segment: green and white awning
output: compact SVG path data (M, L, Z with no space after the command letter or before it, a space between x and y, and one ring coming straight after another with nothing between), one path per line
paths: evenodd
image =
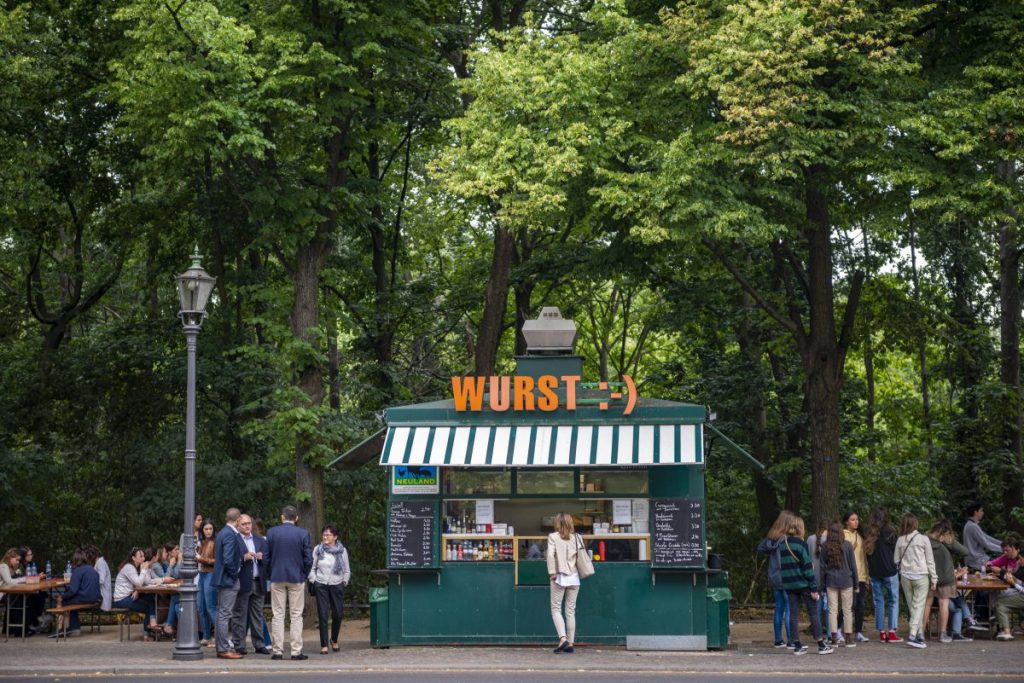
M428 426L394 426L389 428L380 461L380 465L429 465L463 467L568 467L643 466L703 464L701 424L623 425L592 425Z

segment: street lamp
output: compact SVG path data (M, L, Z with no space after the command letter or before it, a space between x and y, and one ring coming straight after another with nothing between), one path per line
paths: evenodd
M182 546L183 559L181 570L180 606L181 612L177 632L176 646L172 655L175 660L202 660L203 654L198 640L197 603L197 587L193 581L198 573L193 522L195 515L195 462L196 458L195 435L196 429L195 410L197 337L206 316L205 310L216 281L200 265L201 257L196 247L191 267L176 278L180 304L179 316L183 325L187 347L187 383L185 469L185 498Z

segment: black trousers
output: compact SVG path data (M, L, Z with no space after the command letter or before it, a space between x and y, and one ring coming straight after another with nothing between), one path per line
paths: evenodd
M320 647L328 647L328 622L330 618L330 642L338 642L342 622L343 602L343 586L339 584L335 585L330 585L315 583L314 588L317 606L320 641Z
M794 641L799 641L799 614L802 602L809 614L814 641L819 641L823 638L820 617L819 602L811 597L811 590L802 591L787 591L789 602L789 628L788 632Z

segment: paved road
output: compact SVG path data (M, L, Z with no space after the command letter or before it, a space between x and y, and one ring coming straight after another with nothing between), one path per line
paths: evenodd
M893 675L859 676L832 674L813 674L801 675L788 672L737 673L637 672L596 673L592 672L553 672L540 675L536 672L473 672L454 671L445 673L344 672L298 672L286 675L242 673L217 675L217 680L248 681L255 683L287 683L291 681L301 681L307 683L337 683L340 675L346 683L523 683L524 679L555 683L581 681L589 683L748 683L755 681L789 683L796 679L802 683L835 683L835 681L854 680L858 683L892 683ZM1 682L36 683L40 681L99 682L122 683L126 681L144 681L152 683L154 677L185 683L210 683L210 675L186 676L168 673L164 675L150 674L143 676L101 676L93 675L10 678L0 676ZM1024 676L958 674L950 676L941 676L942 683L1001 683L1014 680L1024 680ZM901 674L898 680L917 681L932 681L939 677L933 674Z

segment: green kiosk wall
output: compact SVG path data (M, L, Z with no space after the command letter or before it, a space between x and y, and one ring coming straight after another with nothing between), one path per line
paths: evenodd
M573 411L563 402L552 412L457 411L452 400L389 409L385 415L388 429L379 464L388 468L392 483L388 506L409 518L389 519L389 559L386 600L378 590L374 604L373 644L378 647L424 644L482 644L549 643L554 639L545 562L517 555L515 561L450 561L449 554L466 536L451 535L447 504L454 499L497 499L541 506L550 501L545 518L567 501L577 501L585 508L588 500L618 497L582 489L587 472L620 470L646 474L646 490L625 497L643 500L652 512L659 501L689 501L698 508L692 531L694 541L682 566L676 566L657 550L671 534L658 532L654 512L647 527L646 547L633 542L629 561L596 561L596 575L583 581L577 605L577 641L583 644L623 644L636 648L700 650L725 647L728 640L727 574L707 568L706 542L700 509L705 503L703 431L705 407L652 399L638 399L627 414L623 400L604 386L581 385ZM447 478L457 472L477 469L505 473L515 482L511 492L484 495L446 494ZM525 472L565 472L574 483L572 489L549 495L519 492ZM428 478L423 488L395 486L397 475ZM509 539L548 533L539 527L525 531L518 528ZM615 536L585 535L592 543ZM597 525L581 531L594 535ZM543 372L543 362L530 372ZM419 519L429 510L432 520Z

